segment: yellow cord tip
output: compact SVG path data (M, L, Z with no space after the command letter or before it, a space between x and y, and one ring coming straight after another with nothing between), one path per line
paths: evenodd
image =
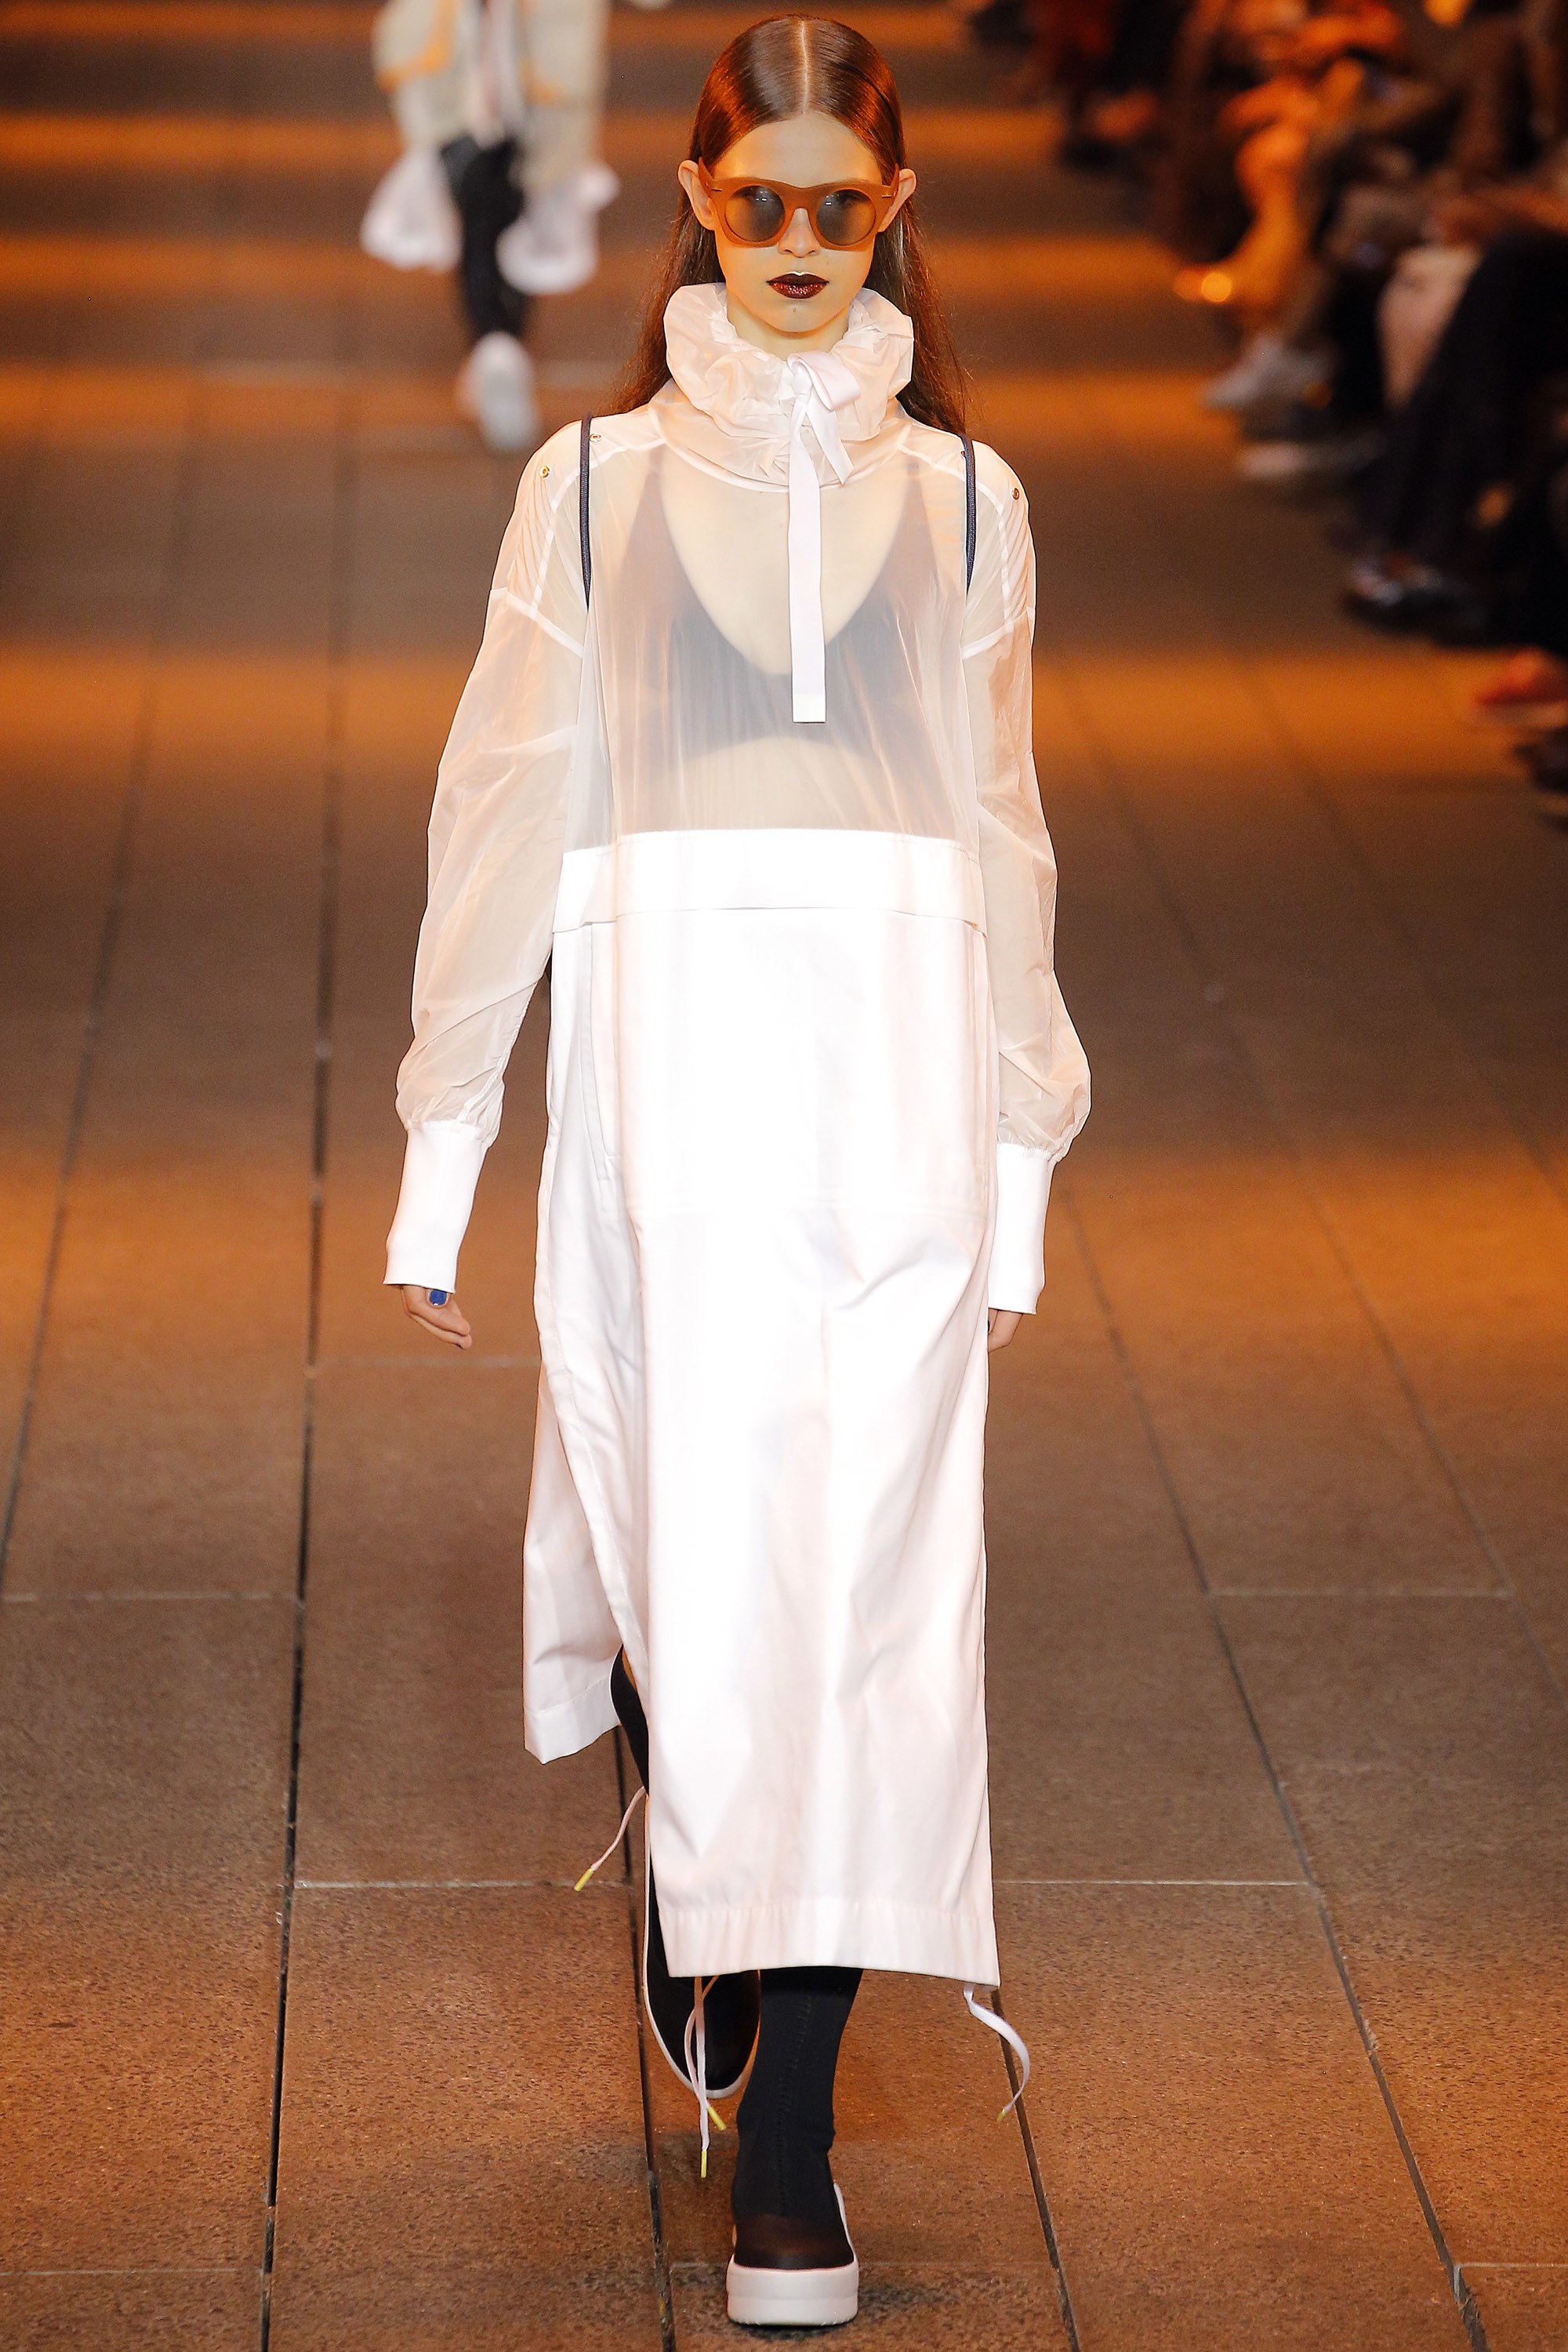
M591 1870L584 1873L574 1885L573 1891L574 1893L583 1891L592 1877L593 1872Z

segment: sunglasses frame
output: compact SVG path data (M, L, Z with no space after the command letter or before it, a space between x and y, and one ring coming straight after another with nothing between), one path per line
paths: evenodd
M888 224L887 218L875 218L869 235L845 244L834 243L824 236L816 216L816 206L827 197L846 191L867 196L879 212L898 194L898 179L887 184L868 184L843 178L806 186L784 183L757 173L714 179L700 163L698 167L700 184L712 205L729 241L754 251L780 243L799 210L805 210L813 231L826 251L856 251L870 245ZM732 195L750 188L763 188L778 196L785 207L784 219L773 235L755 239L736 236L726 218L726 205Z

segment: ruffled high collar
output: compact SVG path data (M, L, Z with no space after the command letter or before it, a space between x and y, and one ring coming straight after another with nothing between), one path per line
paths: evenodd
M846 481L854 468L853 446L864 463L878 442L908 425L894 398L910 378L913 336L910 320L882 298L863 290L851 305L846 331L832 350L779 358L743 341L728 319L724 287L704 284L677 289L665 312L667 351L674 385L658 394L653 407L665 438L732 474L785 483L788 496L788 574L794 720L821 724L826 718L822 581L822 486Z
M712 445L708 451L731 470L780 478L787 477L793 416L797 407L802 361L780 358L743 341L727 317L723 285L682 286L671 298L665 313L666 345L671 375L679 394L719 433L689 436ZM914 335L910 320L885 298L863 289L851 305L847 331L830 352L802 355L834 383L833 419L843 445L866 444L904 419L895 399L910 379ZM810 452L819 479L828 481L840 470L818 446ZM853 390L837 371L820 368L823 362L837 362L853 380Z

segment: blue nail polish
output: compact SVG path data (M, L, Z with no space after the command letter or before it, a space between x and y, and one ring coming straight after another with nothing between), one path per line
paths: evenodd
M430 1303L434 1306L443 1306L447 1303L450 1295L446 1289L430 1289L427 1294Z

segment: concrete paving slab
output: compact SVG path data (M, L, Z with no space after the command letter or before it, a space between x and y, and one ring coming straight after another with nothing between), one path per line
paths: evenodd
M301 1747L300 1873L303 1880L551 1880L570 1886L606 1844L621 1810L610 1739L545 1769L524 1752L521 1717L521 1558L537 1376L531 1369L494 1370L444 1357L425 1364L330 1369L317 1383L307 1664Z
M0 2137L0 2273L259 2263L272 2074L293 1641L292 1610L283 1603L10 1601L0 1613L0 1852L8 1997L0 2014L7 2130ZM90 2294L37 2305L58 2315L64 2342L88 2341L86 2314L110 2323L119 2306Z
M993 1365L987 1434L987 1685L994 1864L1000 1878L1299 1878L1300 1870L1172 1506L1082 1261L1068 1181L1060 1181L1047 1234L1047 1287L1038 1313Z
M1556 2352L1568 2339L1568 2266L1467 2265L1464 2277L1474 2296L1491 2352Z
M292 1590L298 1540L302 1369L308 1287L323 706L321 673L295 672L294 689L237 730L247 670L220 662L178 665L160 684L155 739L95 1058L94 1081L59 1265L9 1570L12 1590ZM117 1496L112 1521L101 1508L108 1486Z
M111 719L124 688L121 666L129 650L140 652L166 597L179 481L174 451L141 452L139 464L114 449L85 451L60 430L69 413L61 394L68 371L50 361L28 366L12 361L5 371L13 404L31 384L41 394L36 416L11 415L11 426L26 430L34 458L11 520L0 591L14 672L35 652L41 665L16 681L21 708L8 720L27 740L48 722L52 663L82 662L101 645L105 664L103 700L65 704L58 718L78 731Z
M530 2278L523 2284L509 2270L391 2269L379 2264L356 2273L288 2271L275 2283L270 2341L285 2352L655 2352L660 2339L650 2290L596 2274L563 2284Z
M119 1600L8 1601L0 1612L0 1781L7 1792L0 1819L0 1854L8 1890L43 1899L68 1888L226 1887L232 1893L276 1885L282 1864L281 1810L288 1791L293 1606L286 1600L147 1601Z
M98 1892L50 1887L43 1903L9 1888L0 1899L0 1933L6 1953L7 2000L0 2018L0 2066L7 2086L4 2198L0 2200L0 2273L117 2272L139 2267L260 2266L276 2032L279 1940L277 1885L239 1894L222 1883ZM282 1809L274 1819L280 1856Z
M195 2271L135 2271L29 2276L0 2273L0 2335L11 2352L144 2352L148 2346L190 2347L190 2352L250 2352L257 2339L260 2273L252 2266Z
M1223 1610L1253 1704L1288 1789L1413 2147L1459 2262L1568 2262L1568 2189L1558 2157L1568 2122L1560 2060L1568 2021L1559 1956L1568 1907L1568 1716L1514 1610L1502 1601L1231 1601Z
M279 2344L465 2343L470 2309L490 2314L478 2338L493 2340L498 2305L509 2314L513 2341L574 2341L553 2330L604 2294L628 2346L658 2344L637 2046L628 1996L629 1947L624 1892L615 1886L582 1896L540 1889L451 1893L301 1892L296 1906L280 2169L274 2341Z
M1337 596L1343 564L1322 529L1322 512L1306 501L1259 494L1235 480L1236 438L1226 419L1201 415L1202 434L1192 440L1190 461L1178 467L1149 466L1140 442L1136 415L1112 404L1104 415L1106 439L1121 444L1128 462L1123 477L1130 546L1142 536L1164 536L1170 559L1181 564L1211 613L1215 640L1251 650L1285 638L1293 646L1331 645L1347 651L1366 646L1366 635L1339 610ZM1229 347L1210 333L1205 373L1226 363ZM1200 387L1194 383L1190 399L1194 407Z
M1363 2352L1462 2352L1466 2332L1417 2205L1308 1893L1293 1889L1002 1889L998 1924L1008 2015L1029 2042L1035 2071L1026 2103L1082 2343L1099 2352L1163 2352L1163 2347L1340 2347Z
M232 1181L226 1160L202 1165L170 1159L134 1177L104 1170L80 1173L72 1187L69 1236L62 1254L6 1581L12 1592L289 1592L293 1587L300 1495L302 1294L309 1218L300 1169L252 1164L243 1183Z
M482 635L489 587L503 534L515 504L519 462L489 457L469 442L461 456L411 453L363 462L357 469L351 619L353 667L348 679L351 761L376 757L366 783L378 781L389 761L418 781L427 806L435 768ZM399 824L393 836L401 854L424 843L410 841ZM460 345L431 362L456 369Z

